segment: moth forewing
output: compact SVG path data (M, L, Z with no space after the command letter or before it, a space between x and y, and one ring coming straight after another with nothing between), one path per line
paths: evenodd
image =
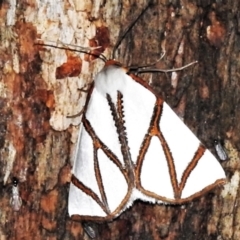
M76 158L73 173L86 187L80 194L89 199L86 206L79 207L77 211L79 215L84 215L94 217L107 217L112 213L118 214L126 204L130 195L128 194L130 182L127 175L125 163L123 160L119 138L115 124L113 114L110 108L109 103L106 97L107 92L104 92L104 86L108 79L103 78L106 72L100 73L96 76L95 87L92 92L83 115L83 126L80 135L78 145L79 151L76 152ZM87 188L89 188L98 196L100 200L107 208L109 212L107 213L102 210L98 209L98 212L90 210L94 207L99 204L90 197L86 196ZM69 201L69 213L74 212L77 206ZM74 188L70 188L69 200L73 197L72 193ZM118 97L110 95L112 97L112 101L116 103ZM88 164L84 164L86 160ZM75 194L77 192L75 188Z
M157 199L173 203L180 203L188 201L199 195L199 194L212 188L220 183L222 183L225 178L225 174L221 166L212 154L202 146L200 142L195 136L166 103L165 102L159 106L159 111L155 110L155 114L153 114L152 128L156 128L155 132L150 140L147 140L150 142L146 153L143 160L138 163L143 165L140 166L137 174L140 182L139 187L145 194L156 198ZM204 171L208 177L199 181ZM157 121L159 121L159 128L153 124ZM149 138L150 130L146 137ZM214 168L216 171L214 169L214 175L212 172Z

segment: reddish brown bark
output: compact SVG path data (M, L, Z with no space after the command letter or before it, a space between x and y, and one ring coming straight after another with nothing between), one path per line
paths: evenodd
M123 1L114 6L107 1L98 6L96 2L80 1L41 4L34 1L18 1L15 12L11 2L2 1L0 12L1 52L0 112L1 116L0 124L1 188L0 207L1 211L0 230L1 239L89 239L82 227L82 223L71 221L67 212L67 205L73 142L76 141L76 126L80 120L66 118L81 110L85 95L75 89L88 85L99 68L100 60L91 58L84 59L91 62L84 68L78 61L77 70L81 73L78 79L73 78L55 80L56 68L65 63L59 60L66 51L62 49L52 49L35 44L38 38L51 40L55 40L55 35L68 38L74 31L71 43L82 37L82 43L88 42L89 46L102 45L100 51L109 56L113 46L117 41L118 31L122 34L126 28L147 4L139 1L131 2ZM213 151L214 138L223 139L230 159L222 164L229 179L225 187L220 187L200 198L183 206L155 205L138 202L112 222L97 225L99 233L96 239L179 239L239 239L240 234L239 203L239 185L240 115L239 106L240 98L239 75L239 38L240 28L239 1L169 1L157 0L152 4L125 37L115 57L121 62L127 65L148 65L156 62L158 68L175 68L196 60L198 64L179 72L175 78L170 74L145 74L141 76L148 82L152 75L151 84L171 107L184 119L186 123L205 145ZM23 203L20 211L14 212L9 203L11 179L14 175L20 180L19 189ZM91 36L90 25L95 29L95 36ZM166 54L161 61L157 62L164 50ZM14 22L9 17L9 10L14 17ZM83 60L85 56L74 54ZM67 20L70 25L64 25ZM55 33L58 28L60 33Z

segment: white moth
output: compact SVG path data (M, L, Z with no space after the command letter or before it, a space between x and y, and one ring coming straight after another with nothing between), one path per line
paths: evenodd
M12 207L14 211L19 211L21 207L22 203L22 200L20 196L19 196L18 179L14 177L12 183L12 195L10 199L10 204Z
M215 150L220 160L224 161L228 159L228 156L225 149L219 140L214 140L214 142Z
M113 61L108 61L102 71L98 73L88 95L83 115L72 173L72 181L70 185L68 211L73 220L109 220L114 219L137 199L153 203L182 204L202 195L215 187L225 183L225 173L217 159L206 149L189 129L170 108L154 91L144 80L132 74L127 74L127 70L118 63Z

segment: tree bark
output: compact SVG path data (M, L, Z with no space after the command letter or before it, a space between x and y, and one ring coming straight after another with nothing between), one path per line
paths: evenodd
M71 167L81 116L73 118L67 117L79 113L84 105L86 93L77 89L86 88L104 64L101 60L85 54L55 47L43 46L35 43L44 42L59 46L59 42L86 47L102 46L99 50L108 58L112 57L112 50L119 37L148 4L148 0L118 1L32 1L2 0L0 14L1 56L0 107L0 159L2 167L0 171L1 190L0 203L0 239L89 239L81 222L74 222L68 217L67 206ZM214 139L224 140L224 145L228 154L228 161L221 162L227 176L227 183L202 197L181 206L159 205L137 202L112 222L96 223L98 234L96 239L149 239L185 239L240 239L239 190L240 110L239 62L240 34L240 4L238 0L228 1L195 1L185 0L174 1L154 0L125 36L114 57L126 66L141 66L156 63L157 68L166 69L177 68L194 61L198 63L177 73L141 74L142 78L151 84L154 88L184 121L187 125L214 154ZM22 205L19 211L14 211L9 202L11 197L12 177L19 178L19 194L22 200ZM164 51L164 57L159 60Z

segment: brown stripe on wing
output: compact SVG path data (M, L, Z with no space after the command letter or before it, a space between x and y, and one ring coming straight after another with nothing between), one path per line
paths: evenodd
M106 195L103 184L102 179L101 173L99 165L99 163L97 155L97 150L94 146L94 169L96 178L98 185L98 186L101 196L102 201L104 205L109 213L111 212L109 208L109 207Z
M149 147L151 140L154 135L155 122L156 122L158 118L158 122L159 121L161 114L163 105L163 101L161 101L158 105L156 101L156 103L153 110L153 114L151 120L149 128L145 136L141 145L139 153L136 164L136 183L139 188L143 189L141 185L141 179L140 181L142 165L145 158L146 153Z
M168 167L169 172L172 185L174 194L174 198L175 197L177 196L179 191L177 179L177 176L174 163L173 157L171 153L170 149L160 129L160 119L162 114L163 108L163 100L159 98L158 97L155 107L155 115L152 120L151 122L152 126L151 133L152 136L157 136L159 139L161 143L165 156L167 161Z
M104 152L109 159L110 160L116 165L124 176L126 181L127 182L128 182L127 173L126 171L119 160L115 154L111 152L111 150L107 148L105 144L98 138L90 123L86 118L84 114L82 119L83 125L88 133L92 139L93 143L94 169L97 182L98 186L101 196L102 202L110 214L110 211L104 187L102 180L101 172L99 166L99 162L97 154L97 151L100 149Z
M119 90L117 93L117 111L119 118L120 123L122 126L123 127L122 131L125 132L126 128L124 126L125 123L124 118L123 102L123 96L121 92Z
M99 198L96 193L94 193L91 189L86 186L80 181L76 178L74 174L72 174L71 181L74 185L85 193L98 203L99 205L106 214L109 215L110 213L108 208L106 208L106 207Z
M129 188L132 189L134 185L135 181L134 167L133 164L131 157L130 151L127 138L126 129L124 125L125 123L124 119L123 106L123 96L118 90L117 97L117 109L115 106L110 95L108 93L107 95L107 99L115 124L119 139L120 144L121 146L121 150L123 158L125 165L125 170L127 171L128 181Z
M136 169L135 167L136 174L135 172L136 180L136 184L137 188L143 189L141 185L141 179L140 181L141 172L143 161L145 157L147 151L150 144L150 143L152 136L151 136L148 134L146 134L144 138L143 142L140 149L136 164Z
M114 164L117 165L117 166L124 175L125 175L125 172L123 167L120 161L114 153L99 139L92 127L90 123L86 118L84 114L82 120L84 127L92 139L93 140L93 144L94 148L99 149L101 149Z
M197 165L199 160L200 160L204 153L206 149L202 144L200 144L195 154L194 155L193 159L192 159L183 173L182 178L181 176L181 181L179 185L179 195L177 199L180 199L181 197L182 192L184 188L188 178L193 170Z

